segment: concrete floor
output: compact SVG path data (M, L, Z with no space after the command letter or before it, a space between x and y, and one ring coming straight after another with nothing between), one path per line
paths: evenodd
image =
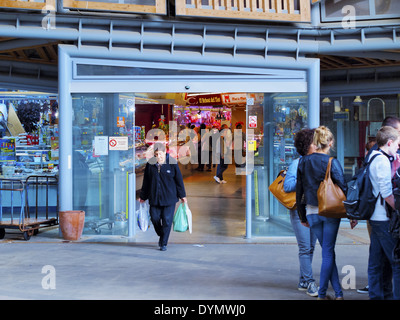
M199 172L190 168L189 164L187 169L182 168L189 207L191 209L193 218L193 231L191 235L189 232L183 233L171 232L170 241L180 243L230 243L243 242L245 235L245 176L236 175L234 171L234 165L230 166L223 177L229 182L225 184L219 184L213 179L215 168L213 172ZM137 236L137 241L151 241L155 236L154 230L149 230L144 233L138 229ZM192 164L192 168L197 167Z
M43 229L29 241L24 241L18 231L7 230L6 237L0 243L1 254L0 269L2 279L0 299L101 299L180 300L316 300L297 290L298 274L298 251L295 237L277 237L245 239L244 207L245 199L244 177L234 175L230 168L226 175L227 184L221 185L214 182L212 173L198 172L185 178L189 202L194 217L192 234L172 232L167 252L160 252L156 244L158 240L152 228L145 232L139 231L133 239L122 236L84 235L79 241L71 242L60 239L57 227ZM340 276L345 286L348 265L354 270L352 288L344 290L345 299L367 300L369 296L359 294L354 290L367 284L368 235L364 224L351 231L347 223L341 223L336 249L337 261ZM314 276L318 283L321 260L321 251L317 246L313 263ZM55 287L46 289L52 282ZM50 276L55 275L53 283Z

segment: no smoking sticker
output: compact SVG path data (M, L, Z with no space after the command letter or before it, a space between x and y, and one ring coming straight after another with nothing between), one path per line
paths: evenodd
M109 143L110 145L110 147L114 147L118 144L117 143L115 139L111 139Z
M249 116L249 128L257 128L257 116Z
M109 150L121 150L123 151L128 150L128 137L126 136L117 136L113 137L109 137Z

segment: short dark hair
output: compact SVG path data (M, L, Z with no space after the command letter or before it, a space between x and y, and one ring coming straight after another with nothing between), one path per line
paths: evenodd
M393 116L388 116L383 120L382 124L382 128L384 126L389 126L394 128L397 129L397 128L400 124L400 118Z
M306 128L296 133L294 141L294 145L298 153L302 156L307 155L308 152L311 144L313 143L314 131L314 129L310 129Z

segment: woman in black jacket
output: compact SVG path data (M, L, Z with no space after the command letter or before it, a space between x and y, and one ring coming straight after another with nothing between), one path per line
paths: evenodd
M314 138L314 143L317 149L314 153L302 157L299 163L297 175L296 194L297 208L300 219L303 225L310 227L317 237L322 249L322 263L320 275L320 287L318 293L318 299L329 299L326 294L329 282L330 281L335 292L336 300L343 300L343 294L340 283L335 258L335 245L340 222L340 218L329 218L318 215L318 204L317 191L321 182L324 180L330 156L329 153L334 143L334 137L330 130L325 126L321 126L315 129ZM333 159L331 166L331 175L332 181L340 187L346 195L347 190L342 167L337 159Z
M147 162L145 169L142 187L138 201L143 202L149 200L151 220L157 234L160 238L158 243L161 251L165 251L168 241L171 229L176 203L180 199L183 203L187 202L183 179L181 172L177 163L170 163L169 158L165 151L165 145L159 143L154 146L154 157Z

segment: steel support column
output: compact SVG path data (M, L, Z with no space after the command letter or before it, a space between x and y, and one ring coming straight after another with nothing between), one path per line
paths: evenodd
M60 211L73 210L73 191L72 164L73 158L72 149L72 116L73 112L72 107L72 99L69 89L69 85L72 75L72 64L69 55L60 48L59 49L59 78L58 82L59 88L59 120L59 174L60 182L59 186L60 200L59 205Z

